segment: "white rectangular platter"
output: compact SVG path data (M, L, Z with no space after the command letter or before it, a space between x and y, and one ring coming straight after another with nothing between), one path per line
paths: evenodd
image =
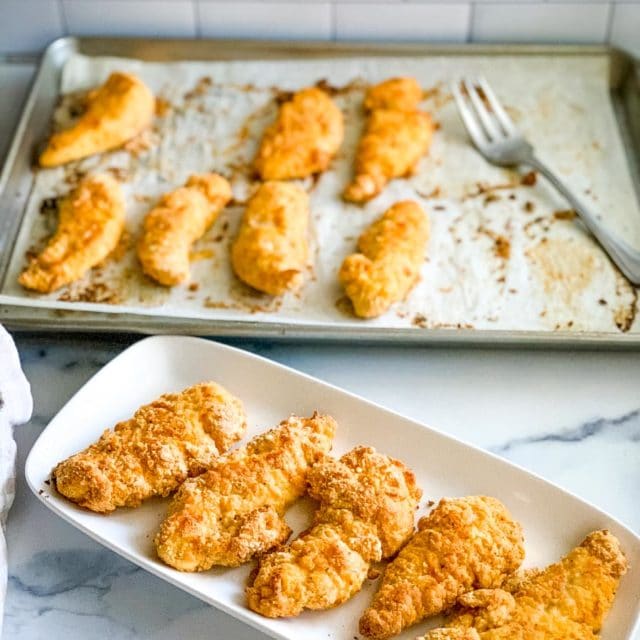
M53 465L95 441L104 429L131 415L138 407L161 394L212 378L241 398L249 416L248 438L274 425L292 413L308 415L317 410L334 415L339 426L333 453L340 455L356 445L370 445L407 463L415 472L424 493L419 515L425 513L427 501L446 496L486 494L500 498L524 527L527 553L526 566L540 566L557 560L592 530L608 527L620 540L632 567L626 575L602 634L603 640L629 639L640 615L640 539L616 520L567 492L499 458L330 385L260 357L206 340L186 337L161 336L144 339L123 352L88 381L49 424L34 445L26 464L26 480L33 491L51 510L99 542L152 573L277 639L350 640L357 636L357 620L372 596L376 583L370 580L363 591L349 602L330 611L307 613L291 620L270 620L254 614L244 606L244 588L251 566L193 574L177 572L161 563L154 554L153 537L166 511L168 500L151 500L138 509L121 509L107 517L85 511L61 498L47 482ZM291 509L286 517L296 532L309 523L312 504L303 500ZM433 624L421 623L398 637L402 640L413 638Z

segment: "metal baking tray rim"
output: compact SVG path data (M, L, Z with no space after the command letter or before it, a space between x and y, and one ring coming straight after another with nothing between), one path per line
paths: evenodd
M144 39L125 37L97 38L66 36L55 40L45 49L12 140L0 177L0 197L5 196L12 173L19 162L42 85L52 72L60 72L63 63L71 53L80 52L90 55L138 57L148 60L201 60L287 58L297 55L307 57L348 56L431 55L471 56L484 55L607 55L611 58L610 85L615 88L630 77L636 100L640 101L640 64L629 52L607 45L473 44L447 44L401 43L243 40ZM366 323L329 329L324 325L309 323L294 325L288 323L194 319L114 313L54 310L10 304L0 304L0 320L13 330L87 332L182 333L228 337L371 342L375 343L483 346L518 346L635 348L640 347L640 334L619 334L595 332L554 332L454 329L390 328L368 327ZM0 211L0 283L4 280L12 248L6 240L17 233L21 216L4 215L4 206ZM627 147L629 163L640 200L640 125L622 131ZM614 103L617 112L624 107Z

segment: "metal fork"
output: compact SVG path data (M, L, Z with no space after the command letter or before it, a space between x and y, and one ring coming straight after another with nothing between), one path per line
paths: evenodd
M476 148L491 163L500 166L526 165L540 172L564 196L605 251L626 277L635 285L640 285L640 252L605 228L593 212L544 164L535 156L533 147L520 133L485 79L480 78L453 83L451 88L464 124Z

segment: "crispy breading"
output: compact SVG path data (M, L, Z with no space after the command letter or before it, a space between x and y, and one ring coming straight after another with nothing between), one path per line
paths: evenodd
M337 460L329 459L314 466L309 474L309 494L320 502L311 528L286 547L263 557L257 574L247 592L249 608L267 617L296 616L304 609L326 609L342 603L359 591L366 578L371 562L392 556L413 533L414 515L422 492L417 486L412 472L401 462L383 455L368 447L357 447Z
M480 640L480 639L476 630L472 628L467 629L457 628L439 628L429 632L421 639L419 638L415 640Z
M426 247L429 237L429 218L418 203L411 201L401 201L391 207L360 236L358 243L359 253L350 255L344 260L339 273L339 279L352 303L355 314L363 318L376 317L386 312L393 303L403 300L418 281L421 269L425 259Z
M108 174L98 174L84 178L74 190L59 202L58 213L58 223L56 231L40 254L31 259L27 267L17 279L23 287L44 293L49 293L82 277L87 271L101 262L115 249L123 232L125 217L125 198L120 184Z
M360 632L367 637L378 640L390 637L425 618L441 612L452 606L460 595L473 589L499 587L508 575L519 567L524 557L523 536L521 526L514 521L504 505L495 498L480 496L473 496L465 498L443 499L429 515L420 519L417 532L386 570L381 585L370 606L360 619Z
M258 152L254 162L254 166L262 180L283 180L306 177L325 170L341 145L344 134L343 116L340 110L326 92L313 86L296 92L290 100L281 105L276 121L266 129Z
M145 216L143 234L138 244L137 251L144 272L159 283L168 286L174 286L188 279L190 274L189 255L192 244L206 232L232 197L230 183L220 175L211 173L190 176L186 185L164 195L153 209Z
M367 111L372 111L376 109L387 109L405 111L413 111L417 110L423 95L422 88L415 78L409 77L395 77L382 82L369 88L365 97L364 106Z
M231 262L236 275L247 284L268 294L277 295L299 288L303 282L308 256L307 238L309 219L309 205L307 193L297 185L273 181L262 184L248 202L237 236L231 247Z
M204 382L189 387L178 393L164 394L150 404L140 407L131 419L119 423L112 429L106 430L97 442L57 465L52 473L58 492L83 507L98 512L109 512L120 506L135 507L151 496L168 496L188 477L203 473L223 453L242 437L246 429L246 417L242 402L215 382Z
M133 74L120 72L113 72L104 84L89 94L86 110L71 128L52 134L47 146L40 156L39 162L42 167L52 167L116 148L120 146L143 131L151 124L155 109L155 98L147 86Z
M395 78L370 88L365 99L365 107L369 112L364 134L359 143L356 154L354 179L345 188L343 196L346 200L358 203L364 202L378 195L391 179L411 175L420 159L428 151L434 131L434 125L430 115L417 109L422 93L419 84L412 78Z
M434 640L462 637L454 633L474 632L468 637L474 640L501 640L505 639L530 640L592 640L596 638L611 607L621 578L627 570L627 562L617 539L607 530L592 532L583 542L560 561L542 570L531 572L508 582L500 589L484 589L467 593L459 598L456 609L447 622L448 628L438 631L451 635L438 635L434 632L427 633L423 640Z
M248 444L221 457L206 473L185 482L177 493L155 539L158 555L166 564L183 571L204 571L215 565L237 566L285 542L291 531L282 517L287 507L305 492L307 475L311 466L330 451L336 426L332 417L316 413L310 418L292 416L277 427L252 439Z

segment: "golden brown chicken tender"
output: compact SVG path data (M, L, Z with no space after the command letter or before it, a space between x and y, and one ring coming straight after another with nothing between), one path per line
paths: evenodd
M339 279L352 303L356 315L363 318L373 318L385 313L394 303L405 299L418 280L425 257L429 233L429 220L420 205L412 201L403 201L395 204L390 208L360 236L358 243L359 253L350 255L344 260L339 273Z
M427 617L441 612L452 606L460 595L475 588L493 588L501 586L505 579L520 566L524 557L523 537L520 525L514 521L504 505L495 498L479 496L456 499L443 499L431 513L418 522L418 531L387 568L380 587L371 604L360 619L360 633L376 640L388 638Z
M90 93L87 100L87 109L72 127L52 135L47 146L40 156L39 162L42 167L52 167L116 148L120 146L143 131L151 124L155 109L155 99L152 93L144 83L133 74L114 71L103 85Z
M120 184L108 174L98 174L84 178L72 192L59 202L58 228L42 252L31 260L17 280L23 287L44 293L51 292L82 277L87 271L101 262L115 249L123 232L125 217L125 198Z
M135 507L151 496L167 496L188 477L204 472L216 458L242 437L246 429L246 417L242 403L224 388L213 382L204 382L187 388L178 393L164 394L151 403L138 409L131 419L118 423L113 430L106 430L97 442L57 465L52 474L58 491L70 500L92 511L107 513L120 506Z
M144 272L159 283L168 286L174 286L188 279L190 274L189 255L192 244L206 232L232 197L231 187L226 179L216 174L191 175L185 186L164 195L156 206L147 215L144 221L144 231L138 245L138 256Z
M280 182L266 182L260 186L247 205L237 236L231 247L231 262L236 275L247 284L270 295L279 295L299 288L303 282L308 256L307 238L309 219L309 206L307 193L296 185Z
M417 110L423 94L422 89L418 82L414 78L408 77L395 77L382 82L369 88L365 97L364 106L368 112L378 109L385 109L398 110L408 112Z
M359 203L364 202L378 195L390 179L410 175L414 170L419 160L429 148L434 130L434 125L430 115L417 109L422 95L421 88L413 78L395 78L370 88L365 99L365 107L369 113L364 134L359 143L356 154L355 167L355 175L351 183L346 186L343 196L346 200Z
M597 637L604 620L612 605L621 578L627 570L627 562L617 539L607 530L592 532L582 543L559 562L539 571L533 571L508 582L500 589L482 589L464 594L458 600L458 606L444 628L428 633L422 640L455 640L460 638L472 640L593 640Z
M287 547L262 557L257 575L247 590L249 608L267 617L296 616L304 609L326 609L344 602L360 590L372 562L392 556L413 533L415 511L422 493L416 484L414 475L403 463L383 455L368 447L357 447L337 460L329 459L314 466L309 473L309 494L320 502L312 527Z
M205 473L184 483L172 501L168 516L162 524L155 540L158 555L166 564L183 571L204 571L215 565L237 566L285 542L291 531L282 517L286 508L304 493L309 468L331 450L336 424L332 417L316 413L310 418L292 416L277 427L253 439L246 445L223 456Z
M325 170L341 145L344 134L343 115L328 94L320 89L313 87L299 91L293 95L292 99L282 104L276 121L266 130L260 147L254 162L255 169L263 180L283 180L306 177Z

